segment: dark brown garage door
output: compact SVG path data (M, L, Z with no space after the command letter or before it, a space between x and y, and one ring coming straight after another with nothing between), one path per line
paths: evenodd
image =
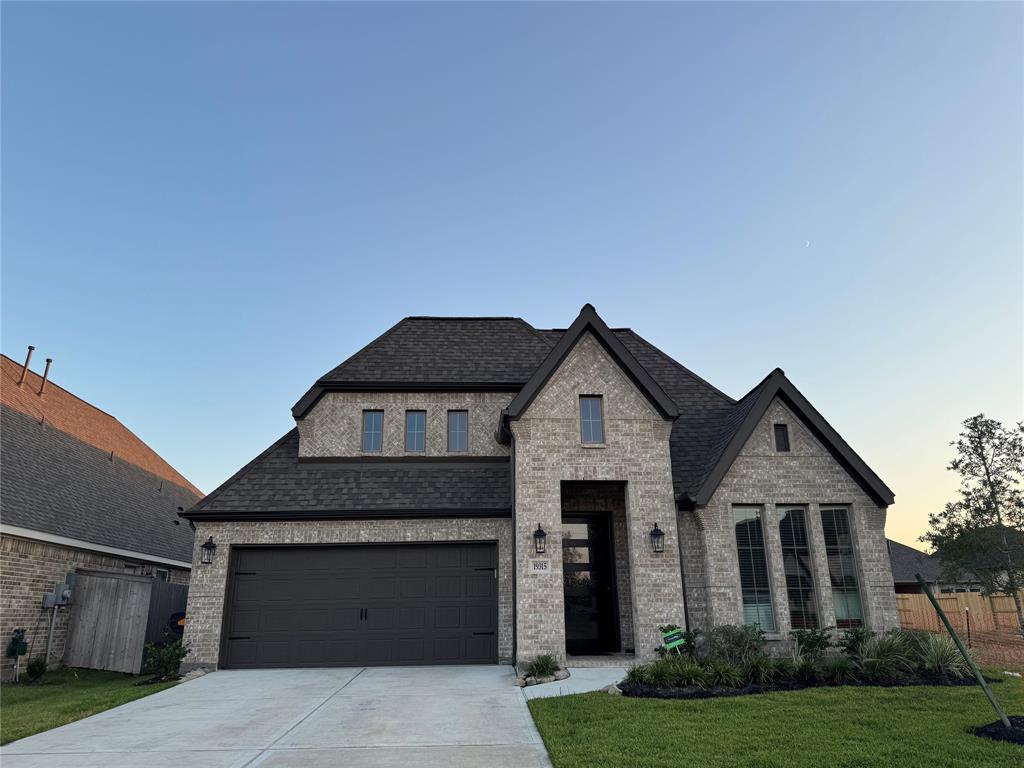
M227 668L495 663L497 659L497 611L496 546L492 544L412 544L406 545L267 547L237 548L232 556L222 661Z

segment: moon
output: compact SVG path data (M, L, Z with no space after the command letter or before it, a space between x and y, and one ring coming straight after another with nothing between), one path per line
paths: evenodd
M805 240L805 248L809 248L810 246L810 240Z

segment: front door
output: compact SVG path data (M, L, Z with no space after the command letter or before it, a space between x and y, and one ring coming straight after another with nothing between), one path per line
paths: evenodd
M566 652L577 655L619 651L619 638L611 536L608 514L599 513L562 515L563 580L564 588Z

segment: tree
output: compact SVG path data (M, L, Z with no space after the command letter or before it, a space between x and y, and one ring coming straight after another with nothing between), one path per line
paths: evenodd
M1024 478L1024 422L1008 429L998 421L980 414L964 421L959 438L951 443L958 455L946 467L960 475L959 499L946 504L943 511L929 515L930 530L920 540L930 542L942 562L945 577L954 580L969 574L980 583L985 594L1003 594L1013 597L1020 631L1024 635L1024 612L1020 592L1024 582L1024 496L1021 491Z

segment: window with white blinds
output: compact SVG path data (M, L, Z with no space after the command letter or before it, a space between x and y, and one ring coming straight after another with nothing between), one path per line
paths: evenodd
M733 510L742 594L744 623L756 625L767 631L775 631L775 622L770 589L760 506L735 506Z
M862 607L856 575L848 510L842 507L821 509L821 514L826 552L829 568L837 627L842 629L861 626L863 622Z
M818 627L818 619L814 593L813 572L806 522L806 510L802 508L780 508L779 530L786 579L787 597L792 629L814 629Z

